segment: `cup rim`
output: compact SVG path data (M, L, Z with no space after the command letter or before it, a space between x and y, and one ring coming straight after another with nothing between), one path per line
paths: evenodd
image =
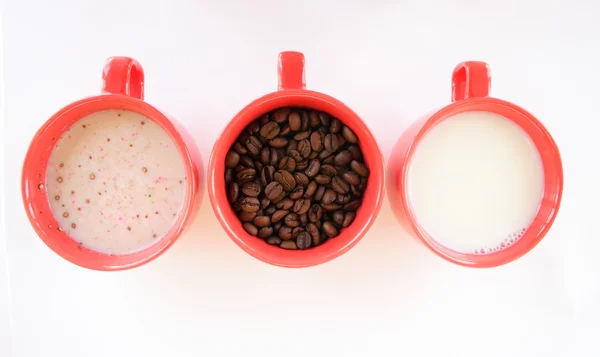
M402 198L400 201L408 219L408 223L421 242L437 255L448 261L462 266L488 268L506 264L519 258L534 248L544 237L552 225L559 210L561 202L563 186L563 173L561 157L557 146L554 140L543 124L530 113L515 104L499 99L491 97L475 97L461 100L450 104L434 112L419 129L411 141L404 157L405 164L402 168L401 194ZM544 191L538 211L532 222L526 229L522 237L512 245L500 251L485 254L463 253L452 250L440 244L421 227L409 203L408 196L408 172L413 154L418 144L431 129L440 122L456 114L471 111L486 111L498 114L512 121L521 127L532 139L541 158L544 169ZM548 171L553 174L547 176Z
M314 266L327 262L343 254L357 244L374 222L381 208L384 192L384 176L383 157L375 138L360 117L339 100L319 92L302 89L284 89L263 96L253 101L244 108L228 123L214 146L209 160L208 175L208 187L211 204L219 222L230 238L241 248L249 254L262 261L276 266L294 268ZM227 198L224 177L225 170L224 166L225 156L239 135L247 125L264 114L280 107L301 107L324 111L340 120L354 131L358 137L365 161L370 170L370 174L363 202L352 225L344 229L339 236L330 240L325 244L305 250L287 250L269 245L261 239L250 235L243 230L241 222L234 212Z
M48 119L38 130L30 142L22 167L21 187L23 204L30 223L41 240L52 250L67 261L87 269L103 271L113 271L130 269L152 261L166 251L178 238L191 217L200 179L193 160L193 156L180 133L173 124L161 111L144 101L127 95L106 93L81 99L62 108ZM110 109L121 109L138 113L160 125L175 142L183 161L186 174L186 191L184 204L180 215L167 234L154 244L140 251L122 255L111 255L87 249L61 231L57 230L58 226L50 208L45 190L39 190L37 185L46 184L46 164L53 147L53 141L59 138L69 127L89 114Z

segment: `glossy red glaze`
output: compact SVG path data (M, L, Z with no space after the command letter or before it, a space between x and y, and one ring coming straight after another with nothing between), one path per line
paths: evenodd
M563 173L561 159L558 148L551 136L541 123L531 114L520 107L499 99L488 97L490 85L489 66L483 62L465 62L457 65L452 77L452 95L453 103L426 116L413 123L400 137L393 150L388 165L388 195L393 210L402 226L411 234L435 253L453 263L471 267L492 267L502 265L521 257L535 247L549 230L558 212L561 200L563 185ZM477 255L456 252L437 243L419 224L411 209L408 199L407 184L407 175L410 161L416 146L432 127L449 117L466 111L486 111L495 113L511 120L522 127L528 134L539 151L544 171L544 191L537 215L522 237L513 245L503 250L494 253Z
M384 187L384 173L382 155L374 137L359 116L338 100L324 94L305 89L304 72L304 56L297 52L282 52L279 56L279 91L268 94L252 102L241 111L230 121L217 141L210 157L208 172L208 187L210 199L215 213L222 226L234 242L251 255L263 261L274 265L286 267L304 267L317 265L336 258L350 249L362 238L375 219L381 207ZM225 156L234 142L247 125L266 113L280 107L301 107L310 108L326 112L339 119L357 134L366 164L371 171L363 202L352 225L342 231L338 237L331 239L322 245L311 249L289 251L268 244L262 240L246 233L227 199L224 177L225 173Z
M144 71L136 60L126 57L112 57L107 60L103 72L102 95L86 98L66 106L49 119L36 133L29 147L22 170L22 197L27 215L35 231L48 247L65 259L73 263L86 268L105 271L129 269L146 263L156 258L175 242L195 213L201 200L201 161L199 153L192 138L181 125L157 109L142 100L144 92ZM108 255L92 251L78 244L63 232L57 229L57 223L51 211L45 189L40 189L40 185L45 185L47 162L55 143L68 128L80 119L91 113L110 109L121 109L139 113L160 125L174 140L184 161L186 172L187 196L180 216L166 236L154 245L136 253L124 255Z

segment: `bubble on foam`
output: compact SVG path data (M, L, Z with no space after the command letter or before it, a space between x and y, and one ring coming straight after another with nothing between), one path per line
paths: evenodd
M504 240L500 242L497 246L479 248L474 250L474 254L480 255L494 253L504 250L510 247L518 242L525 234L527 228L523 228L507 235Z

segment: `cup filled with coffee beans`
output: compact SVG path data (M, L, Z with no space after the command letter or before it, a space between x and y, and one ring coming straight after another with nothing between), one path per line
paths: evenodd
M227 126L215 145L209 163L209 195L216 215L223 227L236 244L253 256L270 264L287 267L305 267L324 263L348 251L362 238L378 214L382 203L384 180L382 155L373 136L362 120L343 103L327 95L305 89L304 56L298 52L282 52L278 58L279 90L257 99L239 112Z

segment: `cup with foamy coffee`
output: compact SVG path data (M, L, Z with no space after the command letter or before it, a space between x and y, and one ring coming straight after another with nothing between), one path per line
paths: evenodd
M65 259L83 267L98 270L121 270L141 265L159 256L177 239L197 208L199 201L201 160L194 143L181 125L144 101L144 71L136 60L126 57L113 57L108 59L103 70L102 94L75 102L60 110L39 129L31 143L24 162L22 177L22 195L28 217L37 234L53 250Z
M453 263L473 267L493 267L513 261L531 250L546 234L554 221L560 205L563 183L561 158L556 144L544 126L529 112L509 102L489 97L490 81L489 66L483 62L463 62L455 68L452 78L452 103L413 123L401 136L394 148L388 166L388 192L392 208L403 227L435 253Z

